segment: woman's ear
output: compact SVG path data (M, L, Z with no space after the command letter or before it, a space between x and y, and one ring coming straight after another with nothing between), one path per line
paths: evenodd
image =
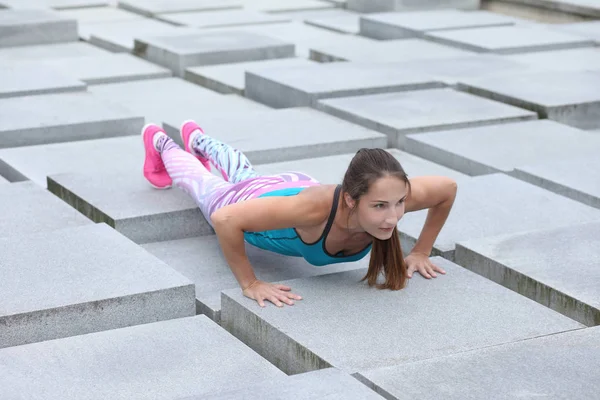
M352 198L348 193L344 193L344 199L347 206L352 209L353 208L355 207L355 202Z

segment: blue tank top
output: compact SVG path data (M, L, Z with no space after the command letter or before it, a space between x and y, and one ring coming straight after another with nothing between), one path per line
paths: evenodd
M318 241L314 243L307 243L302 240L298 234L295 228L289 228L256 232L244 232L244 237L245 241L257 247L281 254L290 256L303 257L311 264L316 266L320 266L337 263L350 262L359 260L365 257L371 251L371 243L360 252L347 256L343 256L341 252L335 255L329 254L325 248L325 241L333 223L336 212L340 194L341 186L338 186L335 191L334 199L331 212L324 230ZM306 188L304 186L299 188L289 188L277 190L265 193L258 197L279 196L294 196Z

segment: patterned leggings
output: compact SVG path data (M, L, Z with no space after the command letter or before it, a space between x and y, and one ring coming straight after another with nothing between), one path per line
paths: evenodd
M268 176L262 176L255 172L248 158L240 151L205 134L198 134L191 145L191 151L209 160L221 173L224 179L213 174L193 155L183 150L171 139L165 136L157 145L163 161L174 185L178 187L193 197L207 221L212 226L210 215L218 209L226 205L254 198L269 191L293 187L304 187L320 185L315 179L305 174L297 172L291 172Z

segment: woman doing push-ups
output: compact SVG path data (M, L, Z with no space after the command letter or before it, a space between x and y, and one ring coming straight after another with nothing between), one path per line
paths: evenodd
M311 264L316 266L361 260L370 252L369 268L363 280L379 289L402 290L415 270L428 279L446 271L431 263L429 258L433 245L451 210L457 191L457 183L450 178L434 176L409 178L398 161L385 150L376 148L359 150L350 162L341 185L321 184L306 174L295 172L264 176L258 174L243 153L205 134L194 121L183 123L181 131L185 152L156 125L147 125L142 132L145 151L144 176L155 188L165 189L175 185L193 197L207 221L214 229L225 257L245 296L255 300L263 308L267 300L280 307L284 304L292 305L302 297L291 292L291 287L258 280L245 252L245 242L266 250L285 255L303 257ZM396 225L404 214L428 208L428 215L421 233L410 254L404 259ZM210 163L219 170L223 178L210 173ZM384 284L376 282L381 273L385 278Z

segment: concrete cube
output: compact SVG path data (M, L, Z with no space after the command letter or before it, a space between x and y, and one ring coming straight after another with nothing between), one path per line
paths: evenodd
M506 59L536 68L548 70L581 71L587 71L600 70L600 49L596 47L585 48L527 53L503 56Z
M504 76L461 79L458 83L458 88L467 92L537 112L541 118L546 118L582 129L600 129L600 75L600 71L551 71L547 72L502 75Z
M134 44L134 53L139 56L150 61L169 68L178 76L183 77L186 68L194 66L210 65L290 57L294 56L294 45L262 35L239 32L220 32L216 33L196 33L136 38Z
M284 58L277 59L257 61L202 67L193 67L186 69L184 77L187 80L223 94L235 94L244 95L245 85L245 75L246 71L269 69L275 67L290 67L315 64L315 62L301 58Z
M434 245L433 253L454 261L454 250L457 242L484 238L506 234L514 234L527 231L577 225L588 222L600 220L600 210L588 206L517 179L499 173L489 175L474 177L469 180L460 182L457 196L452 210ZM402 243L406 251L411 249L419 236L427 216L426 209L406 214L398 223Z
M566 13L571 13L582 16L593 17L600 18L600 6L593 0L525 0L524 3L530 6ZM516 0L511 0L509 1L513 2Z
M22 46L27 45L54 43L78 41L77 26L77 20L66 18L50 10L38 9L24 9L22 10L0 10L0 47Z
M600 21L590 21L588 22L580 22L565 24L556 25L556 29L566 32L581 36L593 40L600 45Z
M86 90L87 85L83 82L56 69L46 67L37 63L33 65L15 64L0 66L0 98L6 98L33 95L55 93L82 92Z
M190 281L106 225L100 224L49 232L12 236L0 240L0 260L3 266L3 289L1 293L3 308L0 314L0 347L14 346L169 319L195 315L194 296L194 286Z
M60 58L66 58L90 56L98 56L110 54L109 52L89 44L80 42L75 42L71 43L65 43L15 47L5 48L0 48L0 64L7 65L10 63L24 61L38 61L42 60L47 61Z
M542 163L535 164L531 163L516 168L513 175L518 178L556 193L565 196L593 207L600 208L600 180L598 152L599 147L596 144L595 151L589 151L587 156L573 156L568 159L552 161L548 160ZM593 134L596 138L599 135Z
M410 279L406 288L399 291L379 290L359 281L366 274L366 268L283 282L304 299L282 309L271 304L263 308L236 290L222 291L222 326L289 375L329 367L335 367L352 374L366 370L403 364L527 339L568 330L581 329L582 325L535 302L439 257L435 257L430 261L446 270L445 274L429 280L417 274Z
M400 62L420 59L434 60L472 55L471 52L433 43L420 39L412 39L381 41L369 40L364 38L359 41L350 45L339 43L330 44L318 42L313 43L310 48L310 58L316 61L323 62L343 61L364 62Z
M139 20L145 17L138 14L126 11L125 10L113 7L89 7L87 8L82 8L63 10L58 12L60 15L77 20L79 26L90 24L123 21Z
M536 119L537 115L533 112L448 89L430 89L415 91L319 100L315 105L317 109L388 135L388 146L403 149L406 134L488 125L525 120Z
M54 196L32 182L23 182L21 183L3 184L0 188L0 198L2 206L0 213L0 237L21 236L38 232L49 232L64 228L76 227L84 225L91 225L90 221Z
M144 122L144 118L117 104L102 100L90 93L84 92L31 96L25 96L14 98L0 99L0 148L12 147L111 137L139 134Z
M400 68L396 64L350 63L342 62L291 67L270 68L260 71L246 71L246 97L276 108L315 106L316 102L321 99L406 91L421 89L438 88L446 86L427 75Z
M480 5L480 0L347 0L347 8L351 10L366 13L393 11L425 10L454 8L461 9L478 9Z
M357 379L378 393L382 393L389 399L413 399L434 400L442 398L450 400L488 398L497 399L515 397L536 397L586 399L594 399L600 388L596 379L596 366L600 361L599 353L595 350L600 344L600 327L595 327L554 334L538 338L445 357L435 358L417 363L362 372L356 375ZM422 379L413 379L418 375Z
M502 172L515 176L515 169L523 165L542 163L596 155L600 146L600 136L548 120L528 121L454 130L406 135L405 149L411 153L469 175L481 175Z
M272 13L288 12L308 10L320 10L331 9L335 6L327 1L317 0L288 0L284 1L276 0L242 0L244 8L247 9L267 12Z
M0 5L13 9L48 9L50 8L58 10L75 9L80 8L109 6L109 0L1 0Z
M499 54L512 54L542 51L578 48L594 46L594 41L570 34L532 26L514 25L516 26L491 27L472 29L435 32L425 33L425 38L438 43L466 50L484 53L489 52Z
M572 226L527 232L459 242L456 248L456 262L468 269L527 297L587 326L600 325L600 295L597 283L600 278L600 222ZM558 258L568 260L564 263L557 263Z
M360 33L359 21L360 17L358 14L354 15L350 15L319 17L315 17L305 20L304 23L320 28L329 30L338 33L357 35Z
M514 25L515 20L509 17L485 11L473 11L467 12L459 10L442 10L411 12L392 12L368 14L360 17L360 35L382 40L423 37L426 32L440 31L486 27Z
M138 400L152 398L173 400L196 395L205 396L228 389L236 390L265 381L285 381L287 376L204 316L196 316L152 323L5 349L1 349L0 356L10 367L0 377L0 397L8 399L17 397L74 400L90 400L126 398Z
M177 13L193 11L206 11L228 9L237 9L242 7L242 3L237 0L120 0L117 7L149 17L154 17L158 14L169 13Z
M203 12L192 12L169 14L160 14L156 16L157 19L174 25L195 27L196 28L232 27L250 25L278 23L291 22L291 18L277 14L272 14L244 9L237 10L213 11L209 13Z

